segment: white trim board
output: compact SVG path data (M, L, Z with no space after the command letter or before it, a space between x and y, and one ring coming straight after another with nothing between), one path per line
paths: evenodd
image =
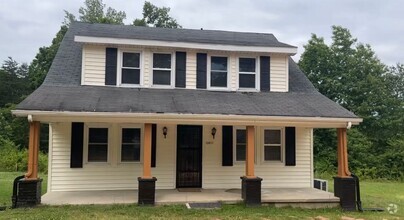
M197 49L208 50L228 51L247 52L253 52L276 53L282 53L291 55L295 55L297 52L297 47L276 47L254 46L248 46L230 45L216 44L198 43L178 42L166 41L150 40L134 39L116 38L102 37L80 36L76 35L74 38L74 42L86 43L103 44L126 45L149 46L168 47Z

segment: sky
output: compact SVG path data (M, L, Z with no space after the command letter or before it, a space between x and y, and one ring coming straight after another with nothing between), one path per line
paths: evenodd
M150 0L154 5L171 7L171 14L184 28L224 30L253 32L272 33L281 41L298 47L298 54L293 57L297 62L312 33L325 38L327 43L331 42L331 25L340 25L350 30L352 35L362 43L370 44L382 62L391 65L404 62L404 1L394 0L310 0L204 0ZM78 16L78 10L83 4L84 0L0 0L0 63L10 57L19 62L30 63L38 51L40 47L50 45L64 19L64 9ZM143 0L103 0L106 5L120 11L125 11L127 15L126 24L130 24L136 18L142 18Z

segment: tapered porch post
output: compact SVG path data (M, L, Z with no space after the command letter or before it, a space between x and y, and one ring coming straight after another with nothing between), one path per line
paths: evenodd
M152 134L152 124L146 123L144 126L144 134L143 157L143 172L142 176L138 178L138 205L155 205L155 183L157 179L154 177L152 177L151 170L151 156Z
M23 176L17 177L14 181L12 201L13 205L11 206L15 208L19 207L34 206L41 203L41 187L42 179L38 178L38 157L39 151L40 129L40 122L34 121L29 123L29 137L28 156L28 160L27 173Z
M242 197L245 204L249 206L256 205L261 205L261 183L262 179L256 176L254 168L255 158L255 126L246 126L246 163L245 161L246 167L246 171L245 176L242 177Z
M351 174L348 167L348 161L347 142L347 129L345 128L338 128L337 131L338 147L337 145L338 165L338 176L341 177L350 177Z
M254 126L247 126L246 131L247 135L246 156L246 177L249 178L254 178L255 176L254 168L255 148L255 131Z
M151 148L152 134L151 136L152 130L152 124L145 124L144 129L144 140L143 159L143 174L142 178L151 178Z
M28 158L28 170L26 174L25 173L25 178L30 180L39 178L38 177L38 157L39 149L40 129L40 122L36 121L29 123L29 137Z
M349 171L348 162L347 139L347 128L337 128L337 149L338 173L336 177L334 177L334 195L340 198L340 203L341 207L345 210L356 210L356 190L355 179L351 177L351 172Z

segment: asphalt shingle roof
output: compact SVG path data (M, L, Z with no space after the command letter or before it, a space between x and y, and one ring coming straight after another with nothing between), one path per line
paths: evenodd
M310 82L292 59L289 59L289 92L261 92L257 93L225 92L201 90L180 89L125 88L97 86L81 86L81 67L82 55L81 51L82 45L74 41L74 35L92 34L99 36L120 36L130 32L129 37L136 37L140 35L152 37L155 30L148 28L127 26L78 23L73 23L67 32L44 82L41 86L15 108L19 110L64 111L97 112L126 112L149 113L170 113L244 115L280 116L324 117L347 118L358 118L354 114L319 93ZM156 32L166 33L170 36L176 36L186 33L198 32L200 30L184 30L160 29ZM211 42L222 34L232 37L241 33L212 31L211 35L204 36L205 40L212 36ZM269 33L262 36L267 36L271 44L276 44L277 40ZM118 29L126 30L128 32L118 33ZM188 39L192 39L192 34L188 34ZM145 31L146 33L134 33L138 31ZM222 40L229 39L225 36Z

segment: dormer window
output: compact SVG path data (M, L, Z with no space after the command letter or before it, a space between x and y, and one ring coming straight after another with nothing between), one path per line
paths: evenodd
M209 87L215 89L227 89L228 87L228 57L216 56L211 56L210 59L210 74Z
M255 58L239 58L239 62L238 69L239 69L238 86L240 90L256 90L258 89L257 64L257 59Z
M172 54L170 53L154 53L153 56L153 85L162 86L169 86L173 85L173 80L174 78L172 72Z
M141 72L140 63L140 53L132 52L122 52L121 67L121 85L140 85Z

